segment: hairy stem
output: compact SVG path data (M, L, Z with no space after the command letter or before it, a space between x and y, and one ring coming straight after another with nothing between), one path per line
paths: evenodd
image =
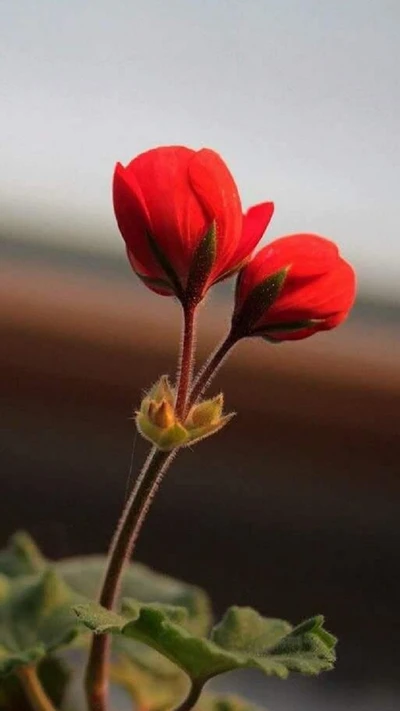
M20 668L18 671L18 676L20 680L33 711L57 711L44 689L38 677L36 669L34 666L26 666Z
M98 602L107 609L113 609L119 592L122 574L126 563L130 558L140 531L154 496L168 467L172 461L176 450L171 452L165 452L153 447L148 457L125 507L111 545L107 567ZM191 393L196 308L190 305L184 307L184 321L182 345L179 367L176 406L176 414L183 420L189 406L198 399L236 341L231 332L199 373ZM108 635L93 635L86 672L86 691L89 711L108 711L108 676L111 641ZM197 701L201 693L202 685L194 683L188 697L176 711L189 711Z
M200 681L193 681L189 692L186 698L179 706L174 709L174 711L190 711L200 698L204 684L204 682Z
M127 502L112 542L108 559L108 564L98 602L104 607L111 610L114 606L119 592L122 574L126 563L132 555L136 541L152 501L164 474L173 459L174 452L165 452L153 447L133 490ZM110 637L106 635L93 635L86 673L86 686L88 706L90 711L107 711L108 683L108 673L110 650Z
M191 383L193 367L193 362L195 335L195 327L196 307L190 304L183 307L183 315L184 321L181 352L178 369L178 380L176 402L175 408L177 417L182 421L185 416L187 407L187 400Z
M229 352L237 342L237 340L231 331L229 333L223 342L217 348L204 365L197 375L192 388L189 399L189 405L192 406L201 396L210 383L213 377L215 376Z

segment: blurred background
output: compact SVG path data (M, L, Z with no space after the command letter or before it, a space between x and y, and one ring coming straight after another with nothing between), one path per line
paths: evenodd
M243 691L273 711L393 710L399 708L399 676L400 422L400 309L398 188L400 175L399 3L395 0L319 2L315 0L182 0L98 1L0 0L1 181L0 274L0 450L2 477L0 536L3 544L15 528L27 528L51 557L106 550L124 498L133 444L132 414L144 389L162 373L174 373L180 324L179 306L147 291L130 271L112 213L110 187L113 165L159 143L214 147L225 158L237 181L245 206L267 199L275 200L276 212L266 240L293 231L311 231L333 238L358 270L359 298L349 321L338 330L302 342L273 347L252 341L241 345L223 370L214 388L224 389L228 407L239 414L224 432L179 456L154 504L138 548L138 558L158 569L206 587L219 613L232 602L256 606L262 613L295 621L321 611L327 616L327 627L340 637L338 670L315 680L268 681L256 675L234 675L220 685ZM198 360L204 359L226 329L232 302L232 285L215 290L201 313ZM145 444L136 442L132 468L136 472L146 454Z

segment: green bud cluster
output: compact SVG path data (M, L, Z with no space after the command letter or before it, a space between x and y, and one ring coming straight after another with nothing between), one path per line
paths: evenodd
M175 412L175 391L171 386L167 375L163 375L144 397L139 410L136 413L136 424L139 431L145 439L150 441L163 451L170 451L176 448L193 444L218 431L233 417L233 413L223 416L223 397L222 393L213 398L195 403L190 409L184 421L179 420Z

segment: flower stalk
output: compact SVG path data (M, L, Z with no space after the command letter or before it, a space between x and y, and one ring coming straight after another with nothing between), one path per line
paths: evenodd
M198 399L202 396L214 377L217 373L231 350L237 344L237 339L232 331L230 331L227 336L211 355L197 375L195 379L190 393L189 402L189 406L194 405Z
M166 451L153 447L138 478L135 486L127 502L112 542L108 559L108 564L99 598L99 604L112 611L119 593L123 571L126 564L132 556L137 539L153 499L158 489L164 474L171 463L177 449ZM193 363L193 354L195 339L195 306L184 308L184 324L175 410L183 416L202 394L235 342L230 333L206 364L196 380L194 388L190 392ZM108 676L111 639L106 635L93 635L86 672L86 692L89 711L108 711ZM179 711L186 711L193 706L201 692L201 688L194 686Z
M127 502L112 542L108 559L108 564L99 598L99 604L109 610L113 610L120 588L122 575L125 565L131 558L135 544L155 494L168 467L172 461L176 450L166 451L153 447L138 478L135 486ZM86 689L89 711L107 711L108 687L108 673L110 657L110 637L106 635L93 635L86 673ZM195 305L184 306L184 319L182 345L179 366L179 377L175 409L179 416L184 416L192 377L195 319Z
M153 448L150 453L126 505L112 542L108 559L108 564L99 598L99 604L110 610L114 607L120 588L122 575L125 565L131 557L138 536L155 494L161 482L163 476L174 456L174 452L166 452ZM108 678L111 638L106 635L93 635L86 673L86 688L88 707L90 711L108 711Z
M194 354L195 336L196 305L190 304L183 306L183 317L184 321L181 354L178 369L178 382L175 409L177 418L183 420L187 410L187 400L192 378Z

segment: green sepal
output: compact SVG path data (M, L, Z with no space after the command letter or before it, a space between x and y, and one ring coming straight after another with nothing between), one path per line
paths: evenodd
M210 399L204 400L194 404L190 410L185 421L185 426L191 429L217 423L221 417L223 412L224 398L222 392L216 396Z
M222 429L235 415L235 413L230 413L222 417L215 423L191 429L189 429L189 438L184 446L188 446L197 443L202 440L215 433Z
M28 576L22 576L10 581L8 595L0 602L0 676L6 675L19 667L38 662L48 655L62 647L69 645L83 631L72 611L72 605L82 600L81 596L75 595L53 569L47 569L44 573Z
M186 287L186 298L189 303L194 304L198 303L202 298L213 267L215 262L217 250L217 228L215 220L200 241L193 255Z
M148 417L140 411L139 411L136 417L136 424L139 432L144 438L156 445L157 448L163 451L170 451L183 445L188 440L188 434L185 428L178 422L176 422L171 426L169 428L163 429L152 423Z
M309 319L301 321L270 325L267 327L258 329L251 335L259 336L271 343L280 343L279 335L299 331L307 328L311 328L321 323L324 319Z
M215 433L224 427L235 415L235 413L230 413L224 416L222 415L224 402L224 398L222 392L220 394L210 399L201 401L192 406L184 423L188 433L188 439L185 446L191 445Z
M184 297L184 293L182 285L172 265L160 247L155 237L149 232L146 233L149 246L157 262L164 272L170 285L171 290L181 302Z
M164 451L170 451L184 445L188 438L188 434L186 430L179 422L175 422L173 426L163 431L159 437L157 442L154 442L158 448Z
M256 286L252 290L245 301L239 309L238 313L234 312L232 323L232 332L239 338L253 334L253 330L259 320L272 305L279 295L284 284L288 271L290 267L286 267L270 275ZM238 293L240 284L241 274L239 274L236 287L236 293Z
M142 274L136 270L135 271L136 275L149 287L159 291L164 292L168 295L174 295L175 293L174 289L170 285L169 281L158 278L153 278Z
M312 674L331 669L335 659L334 649L335 639L323 629L323 620L321 616L312 618L296 628L284 621L264 618L251 608L232 607L228 610L223 619L212 631L209 638L197 637L191 633L178 621L182 615L182 611L161 605L144 605L133 600L126 600L123 610L124 615L116 615L95 604L82 604L74 607L76 614L89 629L99 634L107 633L127 636L148 644L180 667L192 680L203 683L207 680L222 673L242 668L253 668L261 670L266 674L286 678L290 671Z
M149 402L153 400L157 402L161 402L162 400L166 400L169 404L173 405L175 398L175 391L172 387L169 380L169 376L165 374L161 376L151 388L144 399Z

